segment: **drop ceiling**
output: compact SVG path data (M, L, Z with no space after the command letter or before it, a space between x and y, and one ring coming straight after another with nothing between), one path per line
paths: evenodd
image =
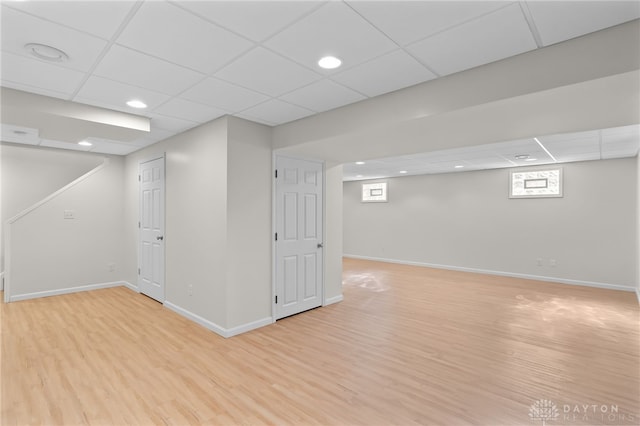
M639 1L527 1L515 2L495 1L151 1L1 1L1 86L8 88L150 118L150 131L128 141L95 136L90 147L83 147L70 140L43 138L39 126L2 122L3 141L123 155L224 115L231 115L275 126L471 68L547 46L639 18ZM67 62L55 63L36 59L24 49L25 44L36 42L56 47L70 56ZM319 68L316 60L329 53L342 59L343 66L332 71ZM449 152L471 167L480 148ZM145 101L149 108L140 111L125 104L133 98ZM594 144L574 143L588 155ZM403 169L410 169L411 161L425 160L412 155ZM514 150L526 149L515 140ZM566 142L557 155L571 143Z
M640 124L621 127L575 133L541 136L533 138L431 152L427 153L370 160L345 164L343 166L343 180L349 181L424 174L449 173L502 168L556 164L579 161L586 161L632 157L638 155L640 148Z

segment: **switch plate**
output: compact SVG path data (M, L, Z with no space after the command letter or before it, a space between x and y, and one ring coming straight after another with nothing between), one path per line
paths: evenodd
M75 214L74 210L64 210L64 219L75 219Z

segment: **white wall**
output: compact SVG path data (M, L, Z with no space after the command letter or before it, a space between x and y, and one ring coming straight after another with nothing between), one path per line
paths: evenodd
M636 213L636 159L623 159L564 164L564 198L508 199L509 169L405 177L388 179L389 203L360 203L361 182L344 183L344 254L422 263L503 273L553 278L569 282L596 283L631 288L636 280L636 228L638 224ZM543 266L537 266L537 258L543 258ZM557 266L550 266L551 259L557 260Z
M342 300L342 264L343 242L343 195L342 172L342 165L335 165L327 164L325 167L325 229L324 252L324 260L325 304L331 304Z
M1 200L0 221L4 230L4 222L87 172L101 163L104 156L89 153L3 143L0 147L0 194ZM0 271L4 271L4 248L0 243ZM0 238L4 241L2 232Z
M122 249L123 230L122 173L123 159L111 158L107 165L51 198L36 208L12 221L8 229L6 292L11 300L58 294L79 289L91 285L120 285L121 268L123 264ZM65 210L73 211L75 219L64 219Z
M227 184L227 327L232 328L259 322L269 322L271 318L272 275L271 271L272 261L271 255L272 239L272 164L271 131L270 127L228 116Z
M226 250L227 232L226 225L227 125L224 118L206 124L153 145L126 157L125 183L126 199L126 230L125 253L128 260L126 279L133 284L137 284L139 199L138 194L138 171L140 162L166 153L165 222L165 295L166 301L202 318L224 327L226 323ZM188 285L192 285L193 295L188 294Z
M127 277L133 283L137 283L138 164L143 160L166 153L165 292L167 304L187 315L194 315L204 320L205 325L224 335L229 335L271 322L271 132L268 127L233 117L224 117L158 143L126 157L126 219L127 225L126 248L127 258L132 260L127 267ZM187 290L192 285L192 296Z

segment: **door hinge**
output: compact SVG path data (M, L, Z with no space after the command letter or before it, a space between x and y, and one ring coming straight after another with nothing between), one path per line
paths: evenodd
M139 269L138 267L138 275L140 275L141 271L140 267Z
M139 173L138 177L139 183L141 180L141 176Z
M276 294L275 298L275 302L277 305L278 301L278 297Z
M275 236L275 241L279 240L278 239L278 235L276 231Z
M278 174L278 172L276 168L275 173L275 177L277 180Z
M141 223L139 220L138 225L139 229L141 227Z

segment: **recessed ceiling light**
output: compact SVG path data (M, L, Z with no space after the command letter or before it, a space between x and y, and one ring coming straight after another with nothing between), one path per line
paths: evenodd
M520 155L515 155L515 159L520 160L525 160L529 158L530 157L529 154L518 154Z
M362 176L364 175L358 175L355 177L360 178L364 177Z
M27 132L22 130L13 130L13 133L16 135L23 136L27 134Z
M528 158L524 160L528 162L537 161L537 159L535 158Z
M455 165L454 168L459 169L466 167L463 165Z
M39 59L52 62L66 62L69 58L67 54L61 50L54 47L43 44L37 43L28 43L23 48L33 56Z
M400 174L404 174L409 173L405 170L403 170L399 171Z
M357 165L363 165L366 163L362 161L358 161L354 163Z
M92 143L85 140L78 142L78 145L85 146L92 146Z
M340 59L333 56L325 56L318 61L318 64L321 68L326 69L333 69L337 68L341 66L342 62Z
M129 107L140 109L147 108L147 104L139 100L131 100L126 103Z

